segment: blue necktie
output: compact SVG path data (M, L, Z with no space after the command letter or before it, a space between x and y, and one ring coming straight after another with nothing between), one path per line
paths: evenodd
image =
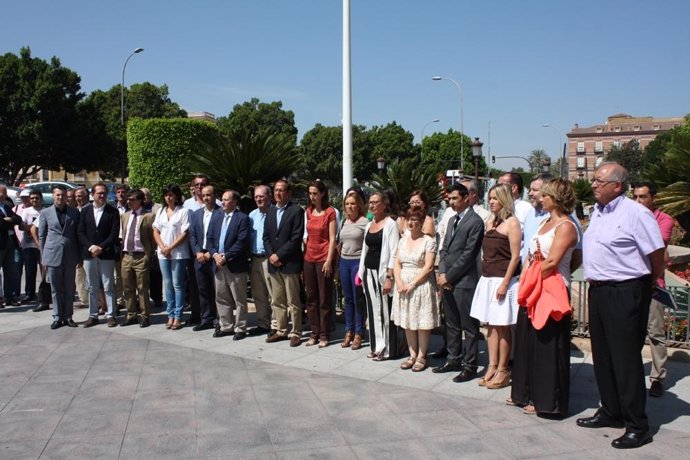
M224 253L225 251L225 241L229 224L230 218L230 214L226 214L223 221L219 244L219 253Z

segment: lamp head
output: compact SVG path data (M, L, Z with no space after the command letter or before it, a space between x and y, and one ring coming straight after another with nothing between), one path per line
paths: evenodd
M143 51L144 51L144 49L139 47L140 48L136 48L134 51L135 54L137 54Z
M434 76L433 75L432 80L437 81L442 80L442 77L440 76Z
M478 137L475 137L475 140L471 145L473 157L476 159L478 159L482 157L482 148L483 144L481 141L480 142Z

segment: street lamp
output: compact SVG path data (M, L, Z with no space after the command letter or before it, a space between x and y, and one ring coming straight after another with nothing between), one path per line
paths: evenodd
M445 80L452 82L456 87L458 91L460 99L460 123L461 145L461 156L460 169L464 174L464 129L463 100L463 96L461 87L459 83L455 80L447 77L437 76L433 76L432 80L436 81Z
M125 108L124 88L125 76L125 72L127 64L130 58L134 55L144 51L144 49L139 47L134 50L127 58L124 63L122 71L121 92L121 127L124 128ZM121 183L124 183L126 171L125 162L125 154L123 153L121 160L122 165L121 178Z
M379 157L376 161L377 161L377 168L380 174L382 174L385 167L385 160L383 157Z
M567 166L566 152L565 143L564 143L561 166L561 176L565 178L567 175L567 169L565 172L564 170ZM559 129L552 125L547 123L543 123L542 127L555 129L554 130L558 133L559 137L559 149L557 149L556 154L557 155L559 154L560 146L560 140L564 137L562 133Z
M426 123L422 129L420 141L421 151L422 160L423 158L423 147L424 133L427 126L433 123L437 123L441 120L439 119L434 119Z
M544 158L542 162L542 173L548 173L550 170L551 165L551 161L550 158L546 157L548 158Z
M124 86L125 72L127 64L130 58L135 55L145 50L142 48L136 48L127 58L124 63L122 72L121 91L121 125L124 125L125 103L124 94Z
M479 162L482 157L482 148L483 144L478 137L475 137L475 141L471 145L474 162L475 183L479 186Z

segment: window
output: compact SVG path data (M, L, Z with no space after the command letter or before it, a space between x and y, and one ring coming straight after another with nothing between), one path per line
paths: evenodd
M595 168L599 167L599 165L603 162L603 158L602 156L595 158Z
M615 128L614 126L614 132L619 132L621 131L621 127L620 126L616 126Z
M582 141L581 141L577 143L577 153L585 153L585 143Z
M660 130L660 125L658 124L654 124L653 127L654 130Z
M601 133L603 132L603 128L601 127L597 127L596 130L597 133Z
M635 125L634 127L633 125L633 131L640 131L641 127L639 125Z
M598 153L604 152L603 151L603 142L601 141L596 141L595 143L595 147L594 151Z
M581 169L585 168L586 159L583 157L578 157L577 160L577 168L580 169Z
M621 141L619 140L614 140L612 143L612 147L617 148L621 148Z

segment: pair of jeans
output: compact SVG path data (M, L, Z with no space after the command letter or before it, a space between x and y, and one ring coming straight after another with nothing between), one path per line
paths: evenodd
M30 299L36 298L36 284L39 254L39 250L36 248L24 248L22 251L25 276L25 295Z
M163 288L167 305L167 314L170 319L174 319L181 320L184 305L185 293L186 269L189 259L159 259L159 263L163 281Z
M340 278L344 300L345 331L361 335L363 334L363 310L360 304L359 299L361 288L355 286L354 280L359 268L360 259L347 259L341 258L339 266Z

